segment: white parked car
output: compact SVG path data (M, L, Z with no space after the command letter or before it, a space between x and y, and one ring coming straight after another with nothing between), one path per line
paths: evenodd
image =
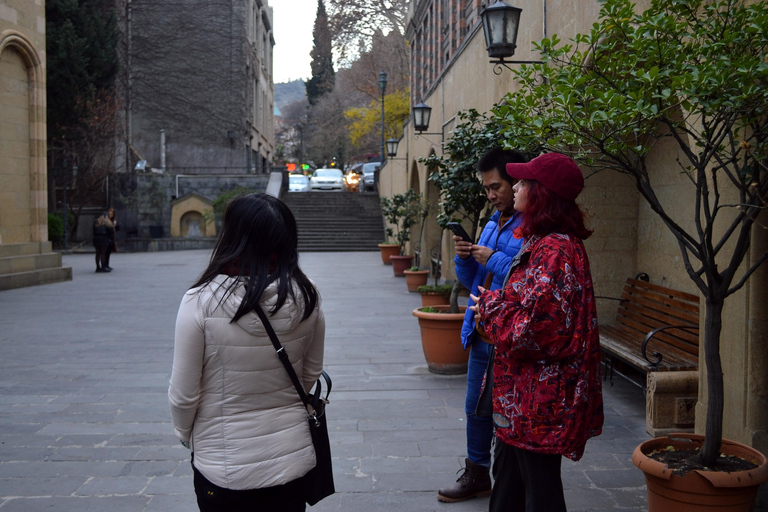
M291 174L289 177L289 185L288 192L305 192L310 190L310 186L309 177L301 174Z
M340 169L326 168L316 169L315 171L310 179L310 190L336 190L343 191L345 187L342 171Z

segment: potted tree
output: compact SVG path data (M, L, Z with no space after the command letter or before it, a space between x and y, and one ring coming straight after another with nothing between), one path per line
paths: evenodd
M395 243L398 249L398 253L389 257L393 266L394 276L404 277L404 271L411 266L414 255L404 255L405 245L410 240L411 229L416 223L419 217L421 200L421 195L410 189L405 194L395 194L390 198L384 197L380 198L382 212L387 223L386 232L388 239Z
M561 44L556 35L535 45L547 64L523 67L517 74L522 90L509 94L492 111L502 121L505 137L539 139L551 150L567 153L595 171L610 170L630 176L640 194L676 238L687 274L703 296L704 310L702 337L706 380L700 395L706 404L705 434L694 441L669 439L644 443L635 451L634 463L643 470L650 469L654 449L676 452L685 446L698 448L685 460L695 468L683 477L669 464L662 464L663 471L646 471L650 512L674 503L675 510L698 510L699 505L684 505L684 501L713 504L715 491L723 484L727 495L747 491L737 507L733 501L721 510L750 510L759 484L768 479L764 456L748 446L741 456L755 461L760 467L722 480L714 477L710 469L716 470L734 443L722 440L725 393L721 358L724 308L726 299L742 288L768 257L764 247L752 250L756 223L765 229L758 216L766 207L768 196L768 68L765 57L768 46L768 3L739 0L654 0L647 11L637 14L629 0L607 0L601 9L600 18L589 34L575 36L571 44ZM685 174L692 198L687 220L675 215L675 206L661 200L649 156L653 147L662 143L672 146L679 162L677 171ZM700 499L688 484L705 483L710 494ZM656 490L666 481L678 496L675 501Z
M409 292L417 292L419 288L427 283L429 276L429 269L423 269L417 265L404 270L404 275L406 279L406 284Z
M419 287L426 285L429 277L430 269L422 267L422 258L424 250L424 233L427 219L432 209L429 203L420 197L419 204L419 218L420 222L419 235L419 241L418 248L414 247L414 265L408 269L404 271L406 282L409 292L417 292Z
M422 299L422 307L425 307L449 304L451 295L454 285L452 284L435 284L431 285L423 285L418 287L417 290L421 295Z

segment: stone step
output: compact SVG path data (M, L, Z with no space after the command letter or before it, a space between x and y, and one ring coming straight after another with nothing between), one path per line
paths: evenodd
M50 253L52 250L52 244L49 240L45 242L13 243L7 244L0 244L0 258L37 254Z
M41 285L72 280L72 267L58 267L11 274L0 275L0 290L7 290L25 287Z
M378 194L308 192L288 194L283 199L295 215L299 232L299 250L304 252L315 251L378 251L378 245L384 238L384 226Z
M62 257L60 253L49 252L44 254L30 254L6 257L0 257L0 275L2 275L61 267L62 265Z

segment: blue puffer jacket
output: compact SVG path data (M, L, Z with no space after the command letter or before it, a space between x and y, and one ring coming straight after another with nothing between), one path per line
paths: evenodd
M477 245L488 247L496 251L489 259L486 266L481 265L471 256L465 260L455 255L455 270L458 280L469 289L473 295L478 295L478 287L484 284L488 270L494 273L490 289L495 290L501 287L512 260L522 246L523 240L514 238L513 232L519 225L522 219L521 214L517 212L508 220L499 234L498 223L501 214L497 211L493 215L482 231ZM467 307L462 328L461 338L465 350L471 343L475 329L474 312ZM470 297L469 306L474 304Z

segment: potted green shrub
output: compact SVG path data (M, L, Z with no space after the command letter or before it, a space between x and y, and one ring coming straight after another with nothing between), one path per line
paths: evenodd
M413 266L403 271L406 280L406 284L409 292L417 292L418 288L423 285L426 285L429 277L429 269L423 269L417 266Z
M661 505L672 505L676 511L698 509L681 501L696 501L712 506L713 496L700 497L692 490L680 490L690 482L701 480L713 491L716 486L712 470L718 467L731 442L723 440L725 390L721 356L721 340L725 300L741 289L768 257L764 247L754 249L755 224L768 203L768 115L768 63L764 62L768 40L768 3L743 0L654 0L646 12L636 13L629 0L607 0L601 8L599 20L588 34L579 35L563 46L555 35L535 45L546 64L523 67L515 76L522 86L518 92L508 94L493 112L502 121L504 137L542 140L550 150L571 154L576 160L596 171L611 170L629 176L644 199L676 238L686 271L703 297L702 343L707 380L699 394L706 403L705 433L686 463L695 465L685 477L672 466L665 466L662 478L677 490L677 501L652 493L659 482L648 472L649 511L664 510ZM659 198L659 183L654 181L651 149L664 143L678 160L678 172L684 173L693 199L686 202L693 227L689 228L677 221L673 212L681 204L667 205ZM764 458L754 448L749 456L763 466L727 479L725 494L735 494L741 487L754 499L758 485L768 479ZM634 463L645 470L652 447L644 443ZM669 439L653 446L676 451L691 444ZM748 500L737 508L731 503L720 510L752 510ZM763 396L751 390L757 401Z
M398 254L390 256L395 276L404 276L404 270L410 267L414 256L404 254L405 246L410 239L411 229L416 223L420 215L421 195L410 188L405 194L394 194L391 198L384 197L380 199L382 212L387 224L385 231L389 240L398 246Z
M434 284L432 285L423 285L418 287L417 290L421 295L422 299L422 307L427 307L432 306L449 304L451 295L454 285L452 284Z

